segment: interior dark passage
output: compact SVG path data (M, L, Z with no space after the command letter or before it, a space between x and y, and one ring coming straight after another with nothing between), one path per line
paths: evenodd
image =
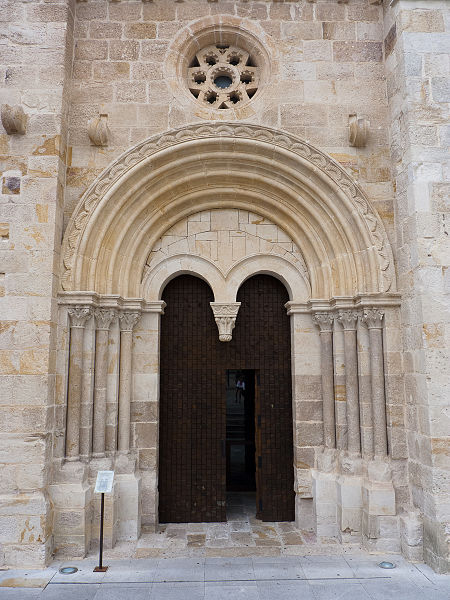
M238 370L228 369L226 373L226 464L227 472L226 476L227 492L251 492L256 490L255 465L255 374L255 370Z
M226 343L220 341L210 304L214 299L211 289L204 281L189 275L181 275L168 283L161 298L168 304L161 319L160 374L159 488L159 517L161 522L206 522L226 520L227 494L255 494L254 514L263 521L294 521L294 493L290 322L284 305L289 299L286 289L278 279L268 275L257 275L250 278L239 289L237 300L241 303L232 340ZM235 389L240 375L246 390Z

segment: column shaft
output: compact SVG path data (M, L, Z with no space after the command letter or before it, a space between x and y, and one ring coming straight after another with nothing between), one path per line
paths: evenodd
M99 329L96 333L95 352L94 401L93 430L93 453L97 455L105 453L106 414L106 399L107 377L107 357L109 333L108 330Z
M385 392L384 383L384 370L382 344L382 333L381 329L370 328L369 333L370 337L371 359L371 381L373 412L374 440L374 452L375 456L385 456L387 453L387 439L386 416Z
M370 352L371 380L372 409L373 413L374 443L374 453L376 457L384 457L387 453L387 437L386 414L384 371L383 346L382 337L382 322L385 311L375 308L364 310L364 320L369 328Z
M129 330L122 330L120 334L120 368L119 391L119 416L118 449L122 452L127 452L130 448L130 412L131 390L131 376L132 354L132 339L133 333Z
M313 321L320 327L321 359L322 408L323 420L324 446L328 448L336 448L336 443L335 405L334 388L333 342L333 328L334 318L329 312L321 312L313 315Z
M105 452L106 434L106 407L108 352L109 330L111 322L115 315L114 310L98 309L94 312L96 320L95 363L94 388L94 404L93 427L93 454L96 456L103 456Z
M67 402L66 441L65 451L67 460L78 460L80 451L80 430L81 408L83 381L83 352L84 330L87 319L91 316L91 310L87 307L75 306L68 309L71 325L70 329L69 354L68 389Z
M139 313L135 312L124 312L119 315L120 333L120 356L119 379L119 401L118 444L118 450L122 452L129 452L130 446L131 397L132 371L132 355L133 329L140 317Z
M351 452L360 452L360 420L358 390L357 357L356 338L356 330L344 330L345 361L345 373L346 389L348 437L347 449Z
M324 445L328 448L336 448L335 415L334 381L332 331L323 331L320 333L321 347L321 373L322 389L323 411L324 433Z
M344 329L345 378L346 392L347 428L347 448L349 452L359 453L361 449L360 436L360 413L359 409L358 376L357 347L356 325L359 314L356 311L348 310L339 312L339 320L342 324Z
M71 327L70 334L69 363L69 378L68 389L67 412L66 439L66 457L73 459L79 458L80 442L80 424L81 406L82 384L82 372L83 350L84 327L76 327Z

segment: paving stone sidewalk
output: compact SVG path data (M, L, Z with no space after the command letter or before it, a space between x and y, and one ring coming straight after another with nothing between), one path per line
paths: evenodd
M175 558L108 560L109 570L105 573L94 573L95 558L65 563L58 561L45 570L20 570L0 571L0 600L26 600L31 599L50 600L242 600L410 600L423 598L427 600L450 600L450 576L435 574L427 565L407 563L402 557L389 555L388 559L396 562L397 568L389 571L380 569L376 564L384 557L369 555L343 555L339 556L315 555L311 556L246 557L230 558ZM59 574L59 568L68 564L78 567L78 573L71 575Z

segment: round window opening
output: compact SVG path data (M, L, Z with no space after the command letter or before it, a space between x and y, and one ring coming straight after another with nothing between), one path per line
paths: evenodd
M252 58L250 53L239 47L226 44L214 44L206 47L196 53L188 68L188 84L190 92L203 105L218 109L229 109L246 102L253 97L258 89L260 74L260 70Z

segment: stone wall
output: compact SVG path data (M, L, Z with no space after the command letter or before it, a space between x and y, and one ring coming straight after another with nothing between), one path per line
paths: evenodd
M437 570L449 570L450 514L450 427L449 408L450 388L449 365L450 297L449 184L450 168L448 148L450 142L448 121L450 96L449 56L450 40L450 8L447 1L409 2L399 0L386 10L384 42L390 113L391 154L396 188L396 228L399 282L402 293L402 307L404 359L403 363L408 437L409 473L413 507L417 507L423 515L425 560ZM417 539L417 528L404 526L403 547L413 555Z
M53 550L82 555L89 549L93 511L98 512L91 492L96 469L114 466L118 475L115 493L108 506L107 543L139 536L140 521L151 526L157 519L157 415L159 356L147 348L157 347L161 302L127 302L117 296L69 293L58 319L56 298L60 288L60 240L77 203L97 175L124 151L151 135L184 125L226 120L257 124L296 134L336 159L356 180L380 214L394 250L403 300L401 320L395 302L384 307L382 348L384 363L389 460L372 461L373 438L370 333L360 311L377 309L376 299L362 297L306 306L306 298L289 308L293 333L299 341L293 352L294 389L298 390L295 457L298 524L315 522L323 536L338 535L343 542L359 537L373 550L398 549L398 526L404 555L421 559L423 514L425 560L441 572L449 568L449 394L449 295L448 189L449 9L445 0L343 1L183 0L2 0L1 20L5 33L0 44L1 104L20 105L26 114L26 135L0 133L1 192L0 205L0 406L2 433L0 440L0 565L45 564ZM252 100L241 109L222 111L200 104L188 90L186 65L194 36L207 29L210 42L224 32L239 31L234 43L254 51L260 75L259 89ZM346 450L348 422L344 332L340 321L333 320L333 349L327 348L310 314L333 313L333 317L357 308L358 371L357 386L361 406L362 462L329 450L317 455L323 432L316 408L323 399L323 356L331 360L328 376L334 373L337 449ZM64 461L70 333L78 327L70 312L75 304L88 304L89 319L79 347L72 343L72 365L82 366L79 441L82 458L89 456L92 427L92 397L105 393L105 455L87 463ZM133 400L131 404L131 446L137 454L115 457L119 395L120 347L124 340L133 352ZM198 217L177 225L187 230L173 241L196 255L214 259L214 240L200 239L214 228L188 233ZM93 313L116 310L109 334L102 381L95 381L96 331L103 331ZM229 237L222 249L232 262L273 242L251 233ZM370 121L367 145L358 148L349 145L349 116L355 114ZM303 265L300 252L280 228L276 228L277 245ZM108 126L98 147L88 136L89 122L100 116ZM134 334L120 325L124 311L143 312ZM189 186L189 174L174 171L170 172L180 189ZM321 498L331 490L332 502L317 502L313 513L311 497ZM156 250L149 258L147 275L158 261ZM409 486L404 466L409 456ZM270 248L275 261L283 252ZM311 174L321 170L309 163ZM122 368L130 378L130 364Z
M268 74L258 93L238 116L239 120L280 128L298 135L329 153L352 173L362 185L382 217L392 244L393 204L387 124L387 101L383 59L383 7L371 5L367 0L353 0L348 5L334 1L311 3L305 1L289 2L222 0L213 3L206 0L186 0L181 3L170 0L111 2L107 0L91 0L76 3L75 44L70 129L71 158L67 178L65 213L68 219L82 194L100 171L127 148L149 136L190 123L214 119L236 119L233 111L203 110L188 91L176 66L194 32L210 26L219 30L230 26L241 29L265 49ZM366 148L351 148L348 139L349 115L355 113L370 119L370 133ZM91 145L87 133L88 120L100 114L107 114L111 138L107 147L97 148Z
M1 127L0 140L1 149L0 244L0 414L2 426L0 441L0 530L0 565L44 565L52 552L52 513L46 490L49 479L48 463L52 452L51 437L55 417L54 396L55 388L64 384L55 378L55 355L59 254L62 230L69 104L67 81L71 73L72 62L73 2L62 0L53 2L4 0L0 11L4 33L0 48L1 76L0 103L21 106L26 116L25 134L9 134Z

